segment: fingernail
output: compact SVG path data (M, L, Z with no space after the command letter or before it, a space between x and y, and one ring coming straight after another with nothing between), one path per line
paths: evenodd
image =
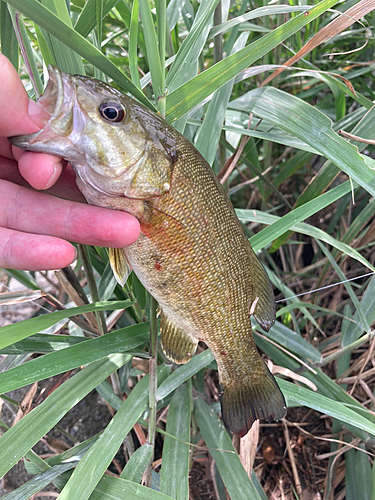
M44 188L43 189L45 190L49 188L53 185L54 185L59 175L57 175L57 172L60 172L61 169L59 168L61 164L61 163L60 159L52 164L53 171Z
M28 109L28 113L31 119L37 126L41 128L44 127L49 120L50 119L50 115L34 101L30 99L29 98Z

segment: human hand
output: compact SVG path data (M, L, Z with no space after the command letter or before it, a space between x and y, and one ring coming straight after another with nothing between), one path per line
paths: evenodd
M69 265L76 257L75 247L66 240L84 244L120 248L132 244L139 237L139 222L128 213L86 205L83 197L75 183L75 174L69 165L61 159L51 155L21 151L10 144L6 138L12 136L34 133L44 126L49 117L34 101L30 100L14 68L8 59L0 53L0 73L2 77L2 84L0 90L0 187L0 267L27 270L39 270L58 269ZM52 194L41 193L34 190L46 190Z

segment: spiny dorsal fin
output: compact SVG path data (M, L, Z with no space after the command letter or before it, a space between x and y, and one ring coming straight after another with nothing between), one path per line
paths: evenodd
M267 274L252 248L250 247L249 253L251 264L251 271L253 287L253 303L250 307L250 312L254 317L260 326L267 332L274 325L276 314L275 301L272 287Z
M109 258L111 267L115 277L119 284L123 287L131 272L131 269L128 263L123 249L109 248Z
M161 315L161 323L160 327L161 331L161 342L162 348L166 356L172 361L178 364L183 364L188 362L195 353L198 341L189 335L185 333L182 329L177 326L162 312Z

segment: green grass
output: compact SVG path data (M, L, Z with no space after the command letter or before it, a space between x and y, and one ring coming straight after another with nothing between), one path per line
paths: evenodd
M299 432L288 428L304 483L312 476L322 497L374 500L375 484L373 463L366 451L372 451L375 433L374 384L367 374L371 367L375 313L375 276L365 274L374 271L375 195L374 146L341 137L340 129L373 141L375 130L373 59L375 17L364 2L325 0L304 6L235 1L228 5L213 1L72 0L67 8L66 0L6 0L1 2L0 29L1 50L16 66L33 98L43 90L43 64L56 64L64 71L100 77L163 115L194 144L217 174L239 145L242 135L248 139L231 174L225 183L238 216L267 269L279 300L277 324L266 334L255 327L257 345L275 366L289 409L287 418L298 424L307 415L316 418L304 445L298 444ZM189 476L196 465L210 454L216 465L211 468L217 498L235 500L268 498L273 488L277 490L278 465L266 465L259 451L254 464L269 468L267 481L258 466L249 478L237 453L238 446L220 422L215 359L209 351L200 352L187 365L172 369L161 354L154 358L155 334L149 355L148 345L150 322L156 330L155 307L137 278L131 275L123 290L114 282L105 250L91 247L81 254L74 271L79 279L87 278L91 287L84 292L99 299L91 304L75 308L60 286L54 298L63 296L67 310L44 314L0 329L0 393L10 406L17 404L5 393L71 370L73 375L0 438L0 476L6 473L23 457L34 478L3 498L25 500L52 482L61 490L59 499L189 499ZM101 434L43 461L32 449L76 405L94 388L117 411ZM306 53L303 58L262 87L261 82L307 44L308 40L354 4L361 10L361 23L355 23ZM2 270L3 284L16 279L27 291L16 300L33 300L39 293L36 275L24 271ZM134 444L127 447L127 460L118 478L104 474L126 438ZM107 326L103 323L121 307L126 311L105 336L84 338ZM134 367L133 359L150 357L151 377ZM288 489L299 497L295 474L286 472ZM333 442L324 441L326 458L318 461L322 436L331 435ZM213 27L213 16L221 7L223 16L220 25ZM161 457L161 467L150 473L148 463ZM95 329L81 314L96 313ZM269 438L269 428L261 427L261 443ZM140 436L147 436L146 418L150 417L151 434L143 442ZM11 297L0 293L0 304L7 304ZM339 286L325 287L365 275ZM342 444L355 444L341 453ZM145 473L148 487L140 483ZM283 436L281 423L275 432ZM152 367L157 364L157 382ZM288 465L292 457L285 452Z

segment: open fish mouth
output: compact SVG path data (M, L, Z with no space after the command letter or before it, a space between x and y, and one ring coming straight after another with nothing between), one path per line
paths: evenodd
M64 102L64 95L67 95L64 91L64 84L62 76L60 70L57 68L49 65L48 70L49 79L45 91L37 101L40 106L51 116L51 120L59 116L62 110Z
M59 155L65 158L66 142L63 143L58 139L65 138L71 133L73 124L72 113L75 97L72 91L73 83L70 75L63 73L56 67L50 66L48 68L49 79L45 91L37 102L50 116L50 118L45 126L37 132L27 135L11 137L7 139L15 146L28 151L41 152Z

